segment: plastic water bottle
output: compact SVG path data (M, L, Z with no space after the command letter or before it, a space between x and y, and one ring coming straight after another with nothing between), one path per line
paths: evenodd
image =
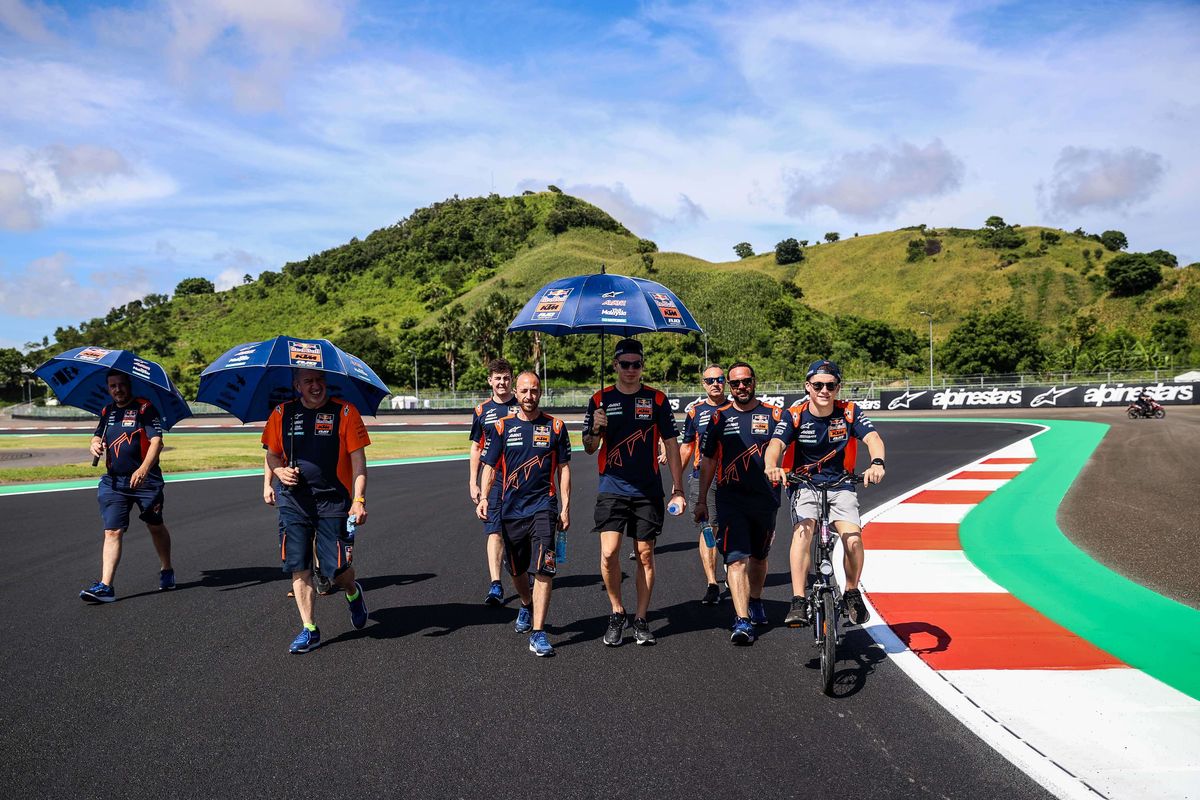
M346 539L349 543L354 541L355 533L357 526L354 515L348 515L346 522Z
M566 563L567 559L567 531L557 527L555 538L555 559L556 565L560 565Z
M706 546L712 548L716 546L714 531L711 525L706 521L701 531Z
M667 512L673 516L679 516L683 510L682 505L676 500L673 498L667 507Z

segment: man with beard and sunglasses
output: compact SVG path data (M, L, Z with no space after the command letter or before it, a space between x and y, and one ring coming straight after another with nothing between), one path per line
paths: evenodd
M694 514L697 523L708 517L707 493L715 478L717 515L716 542L728 570L727 579L735 614L730 638L734 644L749 645L756 640L754 627L768 624L762 597L779 504L779 490L767 477L763 456L775 425L782 419L783 409L762 403L757 397L754 370L747 362L737 362L729 367L728 380L732 402L713 411L702 438L699 495Z
M871 461L863 475L863 485L879 484L885 476L885 450L882 438L855 402L837 399L841 383L841 370L833 361L821 360L812 363L806 373L807 401L788 411L776 426L766 453L767 472L773 481L784 482L787 472L779 466L786 450L795 446L793 461L797 469L804 470L817 485L831 484L855 467L858 439L867 445ZM864 624L871 618L859 588L864 556L857 496L853 484L838 486L829 490L830 522L842 537L846 586L843 598L851 623ZM792 497L794 529L790 552L790 564L793 595L785 625L799 627L808 624L807 578L811 560L811 542L818 513L819 495L811 488L800 486Z
M702 371L702 379L705 396L689 404L685 412L684 429L680 445L680 455L684 471L688 474L688 503L694 507L699 501L699 491L701 454L699 444L714 412L730 402L725 393L726 379L724 369L716 364L710 364ZM707 580L707 587L700 603L710 605L720 602L720 592L716 572L716 547L708 545L702 532L699 536L698 550L703 571ZM708 520L700 524L710 526L715 531L719 527L715 504L715 483L705 498L708 504Z
M618 381L590 397L584 419L583 444L587 454L598 453L599 481L594 531L601 535L601 571L612 608L603 644L613 647L619 646L628 620L621 593L622 576L619 552L622 534L635 538L637 558L636 574L637 612L632 626L637 645L653 645L656 641L646 619L654 583L654 546L664 521L664 494L659 470L658 445L663 442L672 479L670 501L681 513L686 504L682 491L682 474L676 424L665 394L642 384L643 350L640 341L626 338L617 343L613 365Z

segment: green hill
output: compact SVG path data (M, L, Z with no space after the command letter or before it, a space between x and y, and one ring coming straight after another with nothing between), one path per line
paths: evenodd
M55 340L29 354L30 361L84 343L139 350L166 363L186 393L193 392L203 366L235 344L285 333L329 338L366 359L393 386L411 385L413 357L419 361L422 386L482 388L484 362L501 353L522 367L543 353L557 381L593 382L599 345L596 337L536 338L530 334L503 337L504 327L538 287L555 278L600 270L654 278L675 290L707 331L711 360L749 359L766 380L798 380L806 363L820 356L838 359L855 377L921 374L926 367L927 323L920 311L933 313L935 346L945 372L1048 369L1137 368L1187 360L1200 353L1200 333L1187 320L1200 319L1200 264L1181 269L1149 268L1162 282L1144 291L1117 298L1107 272L1143 258L1108 250L1097 237L1045 228L1008 226L994 217L983 230L910 228L804 247L802 261L780 267L773 253L717 264L683 254L658 252L653 242L640 240L602 210L553 189L514 197L453 198L419 210L398 223L218 293L200 278L181 282L173 298L155 294L80 325L56 330ZM647 380L689 380L704 358L703 338L663 334L650 337Z

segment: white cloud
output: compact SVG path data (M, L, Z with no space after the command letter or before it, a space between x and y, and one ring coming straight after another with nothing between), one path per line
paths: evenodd
M214 281L215 286L218 291L223 291L243 284L245 275L259 273L267 264L262 258L246 251L235 248L215 255L212 259L219 264L228 265L217 276Z
M1072 146L1063 148L1054 166L1052 175L1047 185L1039 185L1039 196L1046 209L1057 218L1085 210L1121 210L1148 199L1161 182L1165 172L1164 160L1161 155L1133 147L1117 150L1103 150Z
M151 283L148 273L140 269L124 269L117 278L108 273L90 276L90 280L81 280L81 272L66 253L60 253L33 260L25 268L10 275L0 272L0 311L11 316L33 319L45 318L51 310L54 316L81 319L105 315L108 310L150 293ZM52 297L53 308L49 308Z
M787 174L786 181L789 187L786 203L787 213L799 217L805 216L818 207L825 206L853 220L870 221L892 217L910 201L945 195L961 186L964 169L962 161L947 149L940 140L935 139L923 148L903 141L890 147L877 146L866 150L844 153L830 161L816 174L793 172Z
M0 0L0 26L8 29L23 39L32 42L46 44L54 41L55 37L46 27L44 19L51 12L42 4L33 5L25 3L20 0Z
M29 188L22 174L9 170L0 170L0 229L20 231L35 229L40 223L41 211L40 204L30 193Z

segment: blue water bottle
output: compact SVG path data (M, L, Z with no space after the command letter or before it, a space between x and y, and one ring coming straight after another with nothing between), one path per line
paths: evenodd
M706 547L710 548L714 548L716 545L714 533L712 526L706 520L701 530L701 531Z
M555 559L556 565L560 565L566 563L567 559L567 531L557 526L555 538Z
M346 522L346 534L345 538L347 542L353 543L357 526L354 515L348 515Z

